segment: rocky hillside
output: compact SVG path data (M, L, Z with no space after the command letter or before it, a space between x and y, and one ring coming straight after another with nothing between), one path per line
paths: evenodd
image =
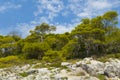
M0 80L120 80L120 60L116 59L108 59L110 60L104 63L96 60L95 60L91 58L86 58L84 59L79 61L75 63L66 62L62 62L61 65L63 67L57 68L54 67L44 68L39 67L42 65L46 65L47 64L36 63L38 64L33 64L31 65L27 64L23 66L15 66L13 67L0 69Z

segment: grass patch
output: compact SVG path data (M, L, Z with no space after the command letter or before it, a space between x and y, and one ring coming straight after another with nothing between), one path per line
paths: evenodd
M82 60L83 59L69 59L71 60L66 60L66 62L69 62L73 64L77 64L75 63Z
M27 73L23 72L24 73L19 73L19 75L23 77L27 77L29 75Z
M100 62L105 62L109 61L110 58L113 58L120 59L120 53L116 53L114 54L107 54L103 56L98 58L97 60L102 61Z
M105 80L105 76L100 74L96 77L101 80Z
M21 66L27 64L34 64L40 61L34 60L27 60L18 56L8 56L6 57L0 58L0 68L12 67L13 66Z
M79 74L78 72L76 76L85 76L85 73L83 72L79 72Z

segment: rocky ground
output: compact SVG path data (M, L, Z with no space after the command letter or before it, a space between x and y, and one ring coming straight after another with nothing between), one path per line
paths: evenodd
M79 61L73 64L74 63L66 62L62 62L61 64L62 68L53 68L55 67L47 68L40 68L41 63L39 63L31 65L28 64L23 66L16 66L8 68L0 69L0 80L120 80L120 60L116 59L108 59L110 60L104 63L96 60L95 60L91 58L86 58L84 59ZM44 65L43 63L42 65Z

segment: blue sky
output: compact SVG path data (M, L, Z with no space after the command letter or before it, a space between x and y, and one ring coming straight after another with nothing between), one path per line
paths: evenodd
M4 35L8 34L11 31L17 31L21 33L24 38L27 35L29 35L29 31L33 29L34 29L35 26L40 24L43 22L50 23L48 24L55 25L57 28L56 33L62 33L67 31L71 31L75 26L76 24L80 23L81 19L84 18L88 17L89 18L96 17L97 15L101 15L107 11L109 11L114 10L118 12L119 16L119 23L120 21L120 0L0 0L0 34Z

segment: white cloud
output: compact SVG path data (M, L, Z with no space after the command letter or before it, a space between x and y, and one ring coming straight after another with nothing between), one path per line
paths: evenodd
M7 2L2 5L0 5L0 12L2 12L2 13L10 9L17 9L23 7L19 4L15 4L8 2Z
M32 24L22 23L20 24L18 24L16 30L17 30L22 33L22 37L25 37L30 34L29 31L34 29L34 26L36 25Z
M73 26L77 25L75 24L67 24L65 23L61 24L57 23L59 24L55 24L56 28L56 31L53 33L61 33L59 34L66 32L70 32L74 27Z
M99 10L112 7L112 4L106 1L99 0L95 1L91 1L91 0L88 2L89 6L91 6L91 7Z
M38 0L37 3L37 9L39 9L35 12L34 13L35 16L39 16L41 14L45 14L49 17L47 18L52 21L60 12L63 8L64 6L63 7L63 2L60 0Z
M67 27L62 25L58 25L56 28L58 29L54 32L56 33L60 33L60 34L65 32L69 32L74 28L72 27Z
M64 0L38 0L36 1L37 3L37 7L36 5L37 11L34 12L35 20L34 20L29 23L21 24L17 26L19 26L18 29L22 31L24 35L25 35L29 34L29 30L33 29L34 27L34 26L38 25L43 22L47 22L46 23L55 25L57 28L56 32L54 33L58 33L69 32L79 23L81 19L87 17L91 18L94 17L98 15L102 15L104 13L109 10L114 10L112 9L120 6L119 3L120 5L120 0L66 0L67 2L68 3L64 3ZM76 16L73 18L68 20L69 22L70 23L66 22L62 22L64 23L60 24L59 21L55 20L57 16L58 17L62 17L60 18L69 17L73 17L71 16Z
M83 17L89 17L90 14L86 12L83 12L79 14L76 16Z
M69 4L70 3L68 6L70 7L68 7L73 13L74 11L74 14L81 18L88 17L90 18L94 16L100 15L107 11L112 9L113 8L120 6L119 3L120 5L120 0L113 0L115 1L111 0L77 0L73 1L75 0L70 0Z

